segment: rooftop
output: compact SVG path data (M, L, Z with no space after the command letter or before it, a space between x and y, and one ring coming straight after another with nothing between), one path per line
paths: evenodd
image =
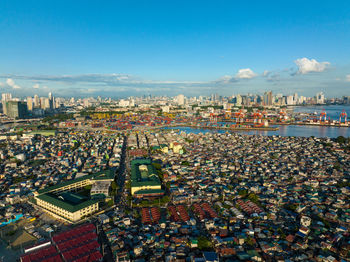
M144 186L149 185L149 186L154 185L160 185L160 181L158 175L157 177L156 172L151 160L149 159L137 159L132 161L131 162L131 183L132 187Z
M37 198L52 204L59 207L72 213L89 206L99 202L98 200L89 199L85 199L85 201L81 198L79 199L80 196L77 197L77 195L68 193L64 193L65 195L62 194L58 196L49 193L47 194L43 194L38 196Z

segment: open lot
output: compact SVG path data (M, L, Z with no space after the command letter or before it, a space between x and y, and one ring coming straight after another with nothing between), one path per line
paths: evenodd
M27 246L35 243L37 239L33 236L26 232L21 226L17 225L8 225L8 226L1 228L0 235L4 243L9 243L12 249L21 249L25 246Z

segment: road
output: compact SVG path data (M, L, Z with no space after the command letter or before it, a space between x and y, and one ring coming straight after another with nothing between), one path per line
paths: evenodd
M127 160L128 162L127 149L128 140L127 136L124 136L124 142L123 142L121 158L120 165L116 179L116 182L119 188L115 196L115 200L114 202L118 207L118 208L123 210L127 205L127 203L124 192L125 187L125 183L127 172Z

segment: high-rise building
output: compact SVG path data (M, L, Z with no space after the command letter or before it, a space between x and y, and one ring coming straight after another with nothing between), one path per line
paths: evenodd
M50 101L52 101L48 98L44 98L44 105L43 109L51 109L51 106Z
M33 98L31 97L27 97L27 107L29 111L33 111Z
M290 95L288 96L287 97L287 105L293 105L294 103L294 97Z
M35 108L39 108L40 106L40 101L38 95L34 95L34 106Z
M241 106L243 101L242 97L239 93L236 97L236 101L235 105L237 106Z
M268 91L267 93L268 99L268 104L269 106L273 105L273 101L274 103L273 98L272 91Z
M27 115L27 107L26 103L19 101L7 101L5 104L7 115L8 117L16 119L21 119L26 117Z
M12 94L10 93L3 93L2 95L2 99L3 113L6 114L7 114L7 111L6 102L12 100Z
M325 102L325 97L323 93L324 92L320 92L316 94L316 103L319 104L324 104Z
M49 103L49 109L54 109L54 98L51 92L50 91L48 95Z
M178 95L176 101L177 99L177 104L180 105L184 105L185 103L185 98L183 94L179 94L181 95Z
M44 99L45 101L45 97L40 97L40 107L41 109L45 109L45 105L43 104L45 104Z
M10 93L3 93L2 96L2 101L10 101L12 98L12 94Z

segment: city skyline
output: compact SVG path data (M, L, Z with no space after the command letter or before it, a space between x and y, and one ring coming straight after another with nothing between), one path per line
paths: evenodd
M174 4L155 1L149 2L135 1L134 4L119 2L97 5L93 2L78 2L73 3L63 2L30 2L3 1L0 5L0 15L5 18L0 23L0 28L6 40L0 43L0 89L2 93L12 92L17 96L27 96L36 92L40 95L50 92L63 96L94 96L117 97L136 96L145 94L174 96L183 93L188 96L208 95L212 93L227 95L238 93L262 93L268 89L276 93L297 92L309 96L321 91L332 96L348 95L350 87L349 38L348 34L350 23L348 16L350 6L344 1L307 2L297 1L290 5L273 1L269 4L254 2L250 5L232 3L227 1L211 2L182 2Z

